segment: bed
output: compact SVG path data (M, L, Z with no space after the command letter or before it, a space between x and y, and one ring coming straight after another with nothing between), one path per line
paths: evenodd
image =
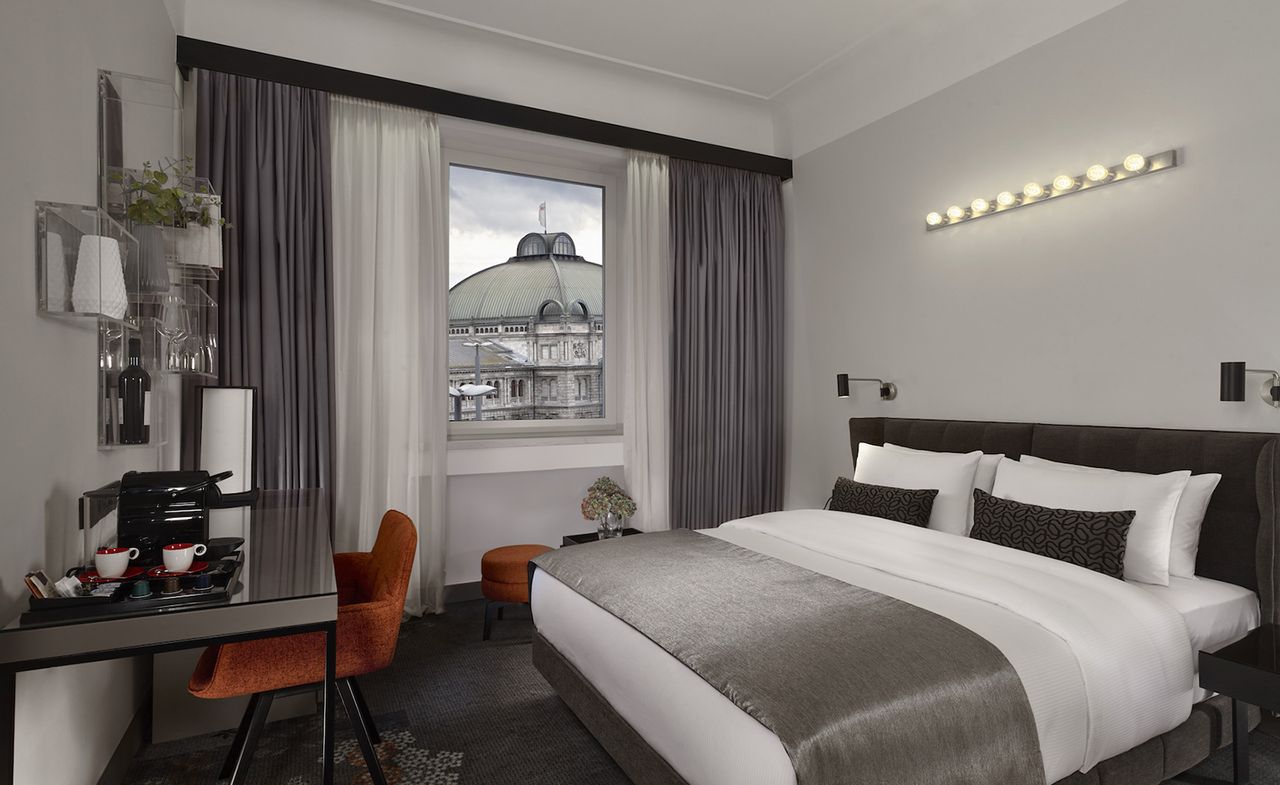
M1073 785L1092 783L1158 783L1191 767L1231 739L1224 700L1200 692L1193 673L1194 651L1225 646L1262 621L1276 621L1276 499L1280 484L1274 434L869 418L850 420L851 444L866 442L956 453L973 450L1150 473L1187 469L1224 475L1205 515L1195 579L1170 579L1170 586L1150 586L1083 576L1077 567L1045 568L1046 559L947 534L816 510L771 514L729 523L707 535L835 579L895 597L958 622L993 643L1018 673L1031 707L1042 753L1044 781ZM635 783L790 785L798 781L793 762L776 735L689 668L625 622L541 570L531 575L535 623L534 661L543 674ZM1072 597L1073 612L1046 612L1054 597ZM1091 614L1102 619L1110 608L1114 629L1085 623ZM975 569L941 569L938 565L967 563Z

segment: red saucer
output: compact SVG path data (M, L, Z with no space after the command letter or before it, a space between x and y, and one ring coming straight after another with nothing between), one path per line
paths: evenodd
M186 571L169 571L162 566L157 566L150 569L146 573L149 578L161 578L175 576L183 576L201 572L208 568L208 562L197 561L192 563L191 567Z
M140 576L143 572L142 568L137 566L130 566L123 575L109 578L100 576L94 568L90 568L76 575L81 583L97 583L118 582L132 579Z

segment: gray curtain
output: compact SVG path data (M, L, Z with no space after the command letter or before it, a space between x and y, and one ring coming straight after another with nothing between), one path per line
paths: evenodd
M781 509L783 482L783 417L784 231L780 178L741 170L674 159L670 162L670 229L674 274L671 489L672 523L674 527L709 528L734 518Z
M219 382L224 385L258 387L259 401L255 438L257 486L273 489L332 488L332 435L334 430L332 362L332 268L329 97L326 93L204 70L198 72L196 172L209 178L223 200L223 216L232 224L224 248L224 269L218 288L220 345Z

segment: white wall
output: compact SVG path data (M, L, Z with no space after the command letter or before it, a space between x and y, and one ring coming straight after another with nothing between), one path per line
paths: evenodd
M446 581L449 585L480 581L480 558L486 550L503 545L537 543L559 548L563 535L594 531L596 526L580 517L579 504L591 483L600 476L608 476L622 483L622 467L614 466L450 477L448 493L449 545L446 566Z
M1280 367L1273 306L1280 286L1275 213L1280 166L1275 150L1280 114L1274 83L1280 60L1273 33L1280 28L1280 5L1266 0L1208 3L1191 0L1133 0L795 161L791 334L789 506L813 506L825 499L835 475L850 468L845 418L878 415L1280 431L1280 413L1256 401L1229 405L1217 401L1218 362L1247 359L1252 367ZM1096 160L1111 165L1131 151L1154 152L1183 147L1185 165L1166 173L937 232L923 229L923 214L1064 171L1079 173ZM857 386L850 401L834 398L834 375L839 371L894 380L901 390L897 401L881 403L873 387Z
M905 107L1125 1L1121 0L1074 0L1070 2L1026 2L1022 0L913 0L885 25L866 34L841 56L774 96L770 102L776 118L776 147L779 155L797 156L811 151Z
M0 268L0 364L5 370L0 409L0 491L6 522L0 558L0 616L11 619L26 603L22 574L39 566L53 573L73 564L78 552L75 502L81 492L119 478L126 469L156 469L155 449L96 450L96 337L93 327L37 315L33 232L34 200L95 204L97 95L96 71L102 68L167 79L173 72L174 33L161 0L101 0L92 4L67 0L5 0L0 20L0 148L0 236L6 238L6 261ZM125 660L20 675L18 682L17 782L95 783L132 717L141 696L142 680L136 663Z
M765 153L774 152L772 116L766 102L446 22L374 3L345 0L220 0L216 2L187 2L182 17L182 35L455 91Z

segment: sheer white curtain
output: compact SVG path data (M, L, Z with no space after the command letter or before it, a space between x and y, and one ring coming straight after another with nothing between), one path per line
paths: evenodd
M669 199L668 158L634 151L628 153L624 223L622 234L622 297L624 313L624 484L638 505L633 525L647 531L671 528L670 511L670 390L672 323L672 267L669 238Z
M413 518L419 532L419 548L405 609L414 614L442 611L447 443L447 339L442 328L447 300L443 178L437 117L426 112L336 96L331 107L332 150L336 445L335 468L335 546L338 551L367 550L373 545L382 512L393 507Z

